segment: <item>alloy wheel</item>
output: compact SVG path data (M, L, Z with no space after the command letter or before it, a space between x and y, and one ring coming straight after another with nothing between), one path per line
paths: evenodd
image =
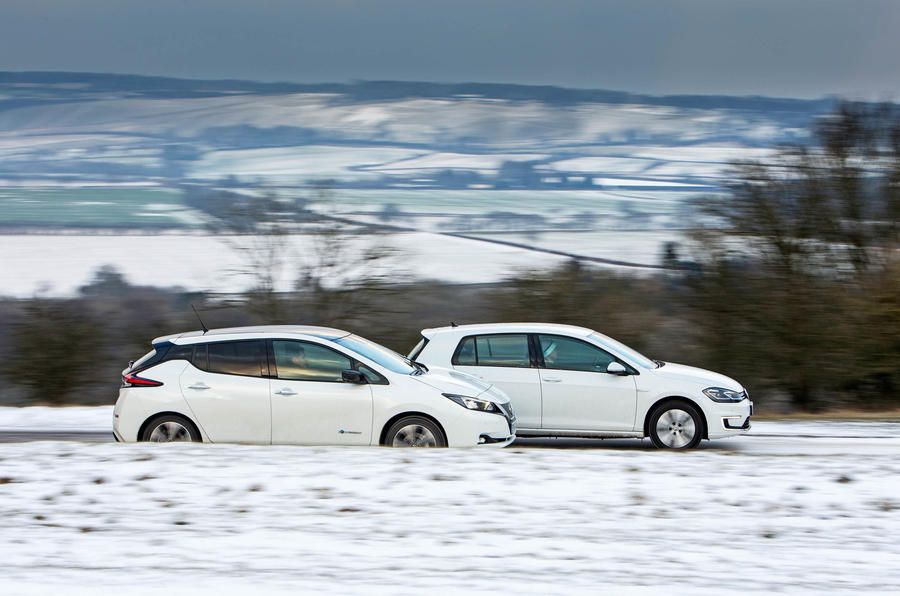
M437 440L431 430L419 424L410 424L400 428L394 435L392 442L392 447L437 447Z
M674 408L664 411L658 419L656 425L656 433L660 441L667 447L675 449L684 447L693 441L697 431L697 428L694 420L690 413L681 409Z

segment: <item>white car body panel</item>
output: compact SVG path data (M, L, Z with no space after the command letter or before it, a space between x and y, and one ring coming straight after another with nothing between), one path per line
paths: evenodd
M369 445L372 437L372 424L373 394L371 385L362 385L308 381L271 379L271 440L272 444L341 445Z
M549 369L540 371L542 402L542 416L540 428L555 429L625 431L634 430L636 403L636 390L634 376L620 376L579 371Z
M354 350L340 345L328 337L329 332L339 338L351 334L337 330L297 326L271 326L265 327L226 329L172 335L154 339L154 345L169 343L179 346L222 341L261 339L285 339L320 344L354 359L383 376L388 384L361 384L242 376L202 371L186 360L165 361L138 372L139 376L162 382L158 387L122 386L114 412L113 429L118 441L136 442L144 425L155 416L171 412L186 417L197 426L203 441L264 444L351 445L379 445L388 425L399 415L423 415L433 418L444 432L449 447L484 445L498 447L506 446L515 439L515 420L500 414L467 409L441 394L451 393L493 402L508 412L510 399L499 389L458 371L436 367L423 374L403 374L394 372Z
M263 378L216 374L200 370L188 363L179 379L182 392L192 413L203 427L212 442L243 443L270 443L272 430L269 391L269 379Z
M495 367L489 366L453 366L457 370L465 372L502 389L507 395L516 394L515 410L519 426L525 428L540 427L542 412L542 397L539 370L531 368ZM449 358L444 366L449 365Z
M699 368L669 363L659 368L642 366L627 347L590 329L566 325L535 323L503 323L455 326L422 330L422 336L428 341L415 356L415 360L428 366L454 367L452 358L462 340L470 336L502 334L546 334L570 337L595 345L629 366L638 374L620 376L607 373L539 368L508 368L489 366L455 366L461 370L480 376L508 394L518 415L518 435L581 436L613 437L620 436L646 437L645 424L653 408L664 399L679 398L693 403L705 416L707 438L713 439L742 434L748 430L752 404L749 399L732 403L717 403L702 393L708 387L721 387L739 392L744 390L740 383L726 376ZM739 428L726 428L725 421Z

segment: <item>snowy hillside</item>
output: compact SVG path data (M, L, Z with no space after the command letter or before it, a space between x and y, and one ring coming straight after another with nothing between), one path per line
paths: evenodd
M809 124L829 107L830 101L716 97L653 97L612 92L508 85L377 82L319 85L265 84L236 81L201 81L71 73L0 73L0 270L2 295L70 294L102 265L113 265L133 281L229 293L244 290L244 281L222 273L234 268L236 255L214 239L197 236L215 216L202 196L222 191L304 198L312 212L388 230L388 243L405 252L406 269L413 275L466 283L497 281L522 269L555 265L574 255L607 267L624 263L633 272L658 267L665 242L681 240L689 199L721 191L729 165L738 160L766 158L775 144L805 138ZM328 201L316 198L320 187L331 189ZM195 256L189 263L179 258L186 250ZM161 231L169 234L164 244L154 239Z
M578 176L603 177L605 185L633 187L686 184L715 185L718 165L740 158L758 156L773 144L802 138L811 119L825 110L829 102L727 97L652 97L611 92L505 85L438 85L426 83L361 83L350 85L269 85L241 82L209 82L108 75L0 72L0 178L45 180L67 174L80 178L179 177L206 180L229 176L283 184L301 184L316 180L385 186L402 182L439 187L480 180L493 185L531 186L585 184ZM526 162L533 170L503 172L502 165Z

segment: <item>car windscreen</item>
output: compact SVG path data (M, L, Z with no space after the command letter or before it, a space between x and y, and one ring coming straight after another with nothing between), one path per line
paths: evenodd
M654 369L659 367L656 362L624 344L607 336L598 333L594 333L590 336L599 343L610 348L630 362L647 369Z
M429 343L429 339L423 336L413 349L409 352L408 357L411 360L415 360L424 349L427 344Z
M385 368L393 372L401 374L413 374L417 369L410 364L408 360L399 354L387 348L376 343L354 335L349 335L332 341L351 350Z

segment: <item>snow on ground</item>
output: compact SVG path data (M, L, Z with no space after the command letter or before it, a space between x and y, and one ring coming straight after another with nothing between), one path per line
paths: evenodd
M7 594L146 594L162 591L174 594L298 593L325 590L344 593L450 592L505 593L756 593L893 592L900 583L900 432L877 443L841 439L844 449L819 456L804 452L801 439L770 453L756 445L789 439L760 436L721 441L693 453L670 453L638 448L639 441L593 442L590 449L525 448L412 451L381 449L121 444L32 443L6 444L0 454L0 560L0 592Z
M0 407L0 432L13 431L60 431L83 432L111 432L113 405L103 406L68 406L58 407L40 406L18 407ZM896 440L896 446L900 448L900 422L809 420L774 420L762 421L754 420L751 436L794 438L809 438L833 440L848 439L887 439ZM756 449L760 442L754 442ZM793 448L796 454L796 444Z
M351 147L320 145L309 145L296 147L247 149L209 152L192 167L192 176L204 178L216 178L227 172L231 175L242 177L258 176L282 183L301 183L310 179L340 178L344 180L368 178L376 178L382 174L376 170L381 163L413 158L422 155L423 151L385 147ZM370 168L372 172L364 171Z
M31 406L29 407L0 407L0 432L7 431L69 431L92 432L112 432L113 406L77 406L59 407Z
M504 162L517 161L533 161L547 158L547 154L535 153L465 153L443 152L437 151L402 160L382 164L381 166L366 168L381 173L403 173L411 171L421 171L426 175L432 170L458 169L476 171L496 172Z
M576 232L542 232L538 234L476 234L481 237L525 244L531 246L553 250L565 251L587 257L605 258L651 266L659 265L666 242L685 242L684 235L677 231L654 230L652 231L616 231L612 233L608 231Z

